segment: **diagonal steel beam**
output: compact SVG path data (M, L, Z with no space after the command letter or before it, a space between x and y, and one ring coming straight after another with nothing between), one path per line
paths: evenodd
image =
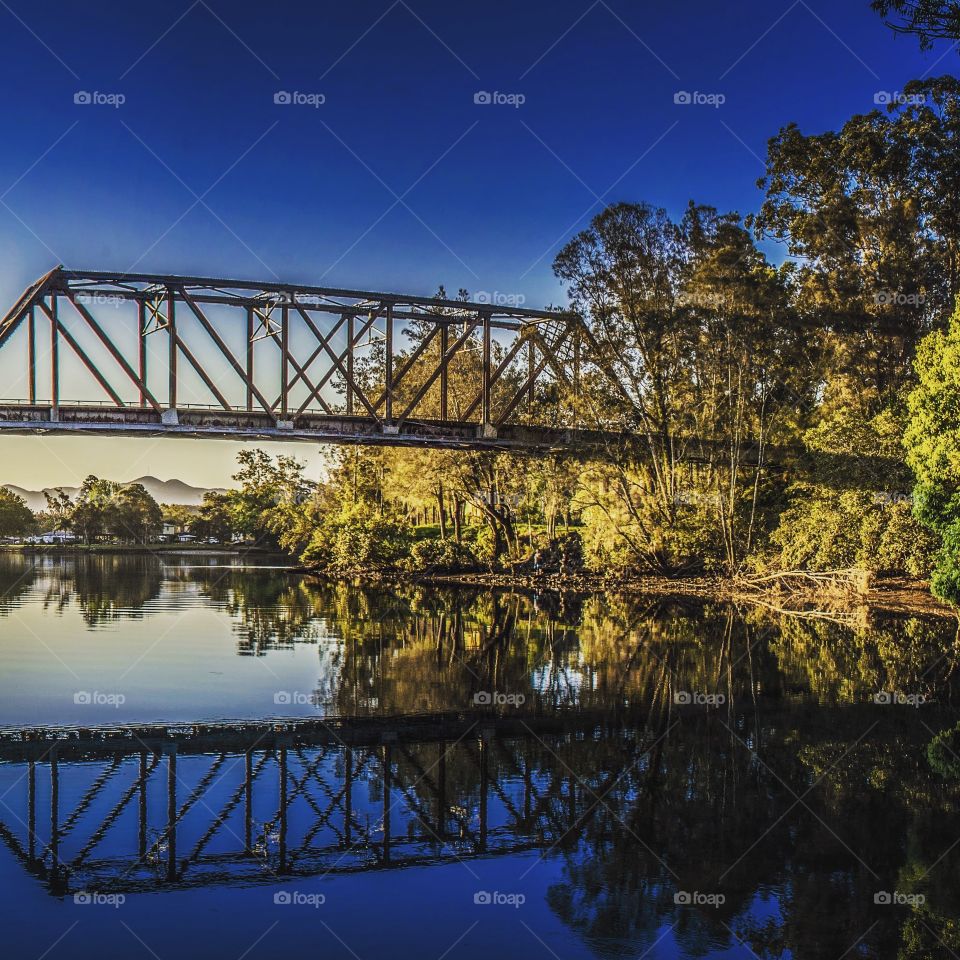
M267 401L254 382L248 380L246 372L203 312L188 294L182 285L178 291L181 297L217 346L241 380L251 391L266 413L273 415L273 411Z
M74 308L86 322L123 370L140 391L147 399L157 412L161 409L159 404L149 390L146 384L134 370L99 325L83 304L77 302L75 293L69 291L66 295Z

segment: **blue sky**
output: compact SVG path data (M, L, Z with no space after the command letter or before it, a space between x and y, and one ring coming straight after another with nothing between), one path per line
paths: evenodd
M564 301L549 266L557 250L608 201L646 200L678 214L690 198L746 213L758 207L765 141L790 120L811 132L837 127L853 113L870 111L878 91L898 91L911 77L957 71L957 53L944 46L922 54L912 38L894 36L870 10L868 0L744 0L738 3L632 4L619 0L565 0L452 4L429 0L358 0L351 4L185 0L137 6L100 0L83 3L4 0L0 4L0 98L5 134L0 160L0 299L9 304L26 283L60 261L71 267L262 278L430 294L438 286L522 296L531 307ZM162 464L182 469L196 482L221 482L230 468L223 451L192 443L188 458L165 446ZM63 464L38 451L20 456L21 473L1 480L56 482ZM130 458L111 441L89 441L117 470ZM680 90L725 99L722 105L674 103ZM79 92L122 103L75 103ZM475 103L478 92L497 93L507 102ZM274 103L280 91L300 95L301 103ZM146 457L141 472L166 472Z

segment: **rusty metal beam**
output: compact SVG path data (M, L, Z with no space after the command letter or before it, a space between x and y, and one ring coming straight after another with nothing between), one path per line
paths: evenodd
M133 382L153 408L159 411L161 407L148 389L145 383L132 368L83 304L77 302L74 294L68 294L67 298L76 310L86 322L121 368Z
M181 297L194 314L202 326L239 377L247 386L267 413L273 413L267 401L253 381L247 379L245 371L203 312L181 286L180 291Z
M93 377L114 403L118 407L126 406L122 400L90 358L62 323L57 315L42 302L41 307L55 327L55 333L63 338Z

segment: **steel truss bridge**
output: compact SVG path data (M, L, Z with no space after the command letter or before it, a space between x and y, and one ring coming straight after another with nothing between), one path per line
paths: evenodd
M578 393L582 349L590 333L576 314L384 293L195 277L74 271L58 267L28 287L0 322L0 359L14 355L22 386L15 401L0 400L0 433L79 433L269 439L479 448L549 449L601 438L599 433L581 430L569 398ZM552 401L545 423L529 422L524 413L545 397ZM92 392L102 393L104 399L90 403ZM71 363L69 384L62 368ZM418 336L404 334L414 326Z
M363 719L59 731L7 731L0 734L0 837L18 861L55 895L80 892L121 893L225 883L275 883L279 878L359 871L574 846L587 822L613 836L636 802L640 761L657 735L597 718L504 718L439 715L386 721Z

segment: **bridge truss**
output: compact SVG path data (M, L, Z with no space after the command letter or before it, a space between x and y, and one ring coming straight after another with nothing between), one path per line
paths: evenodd
M0 403L0 432L156 434L244 439L286 439L479 448L552 448L588 437L576 414L582 350L590 335L578 315L494 304L286 284L195 277L74 271L58 267L31 285L0 321L0 359L14 353L21 378L20 395ZM99 392L104 399L89 403L89 392ZM73 365L69 380L63 375L66 361Z
M235 727L128 728L111 731L9 732L0 736L0 782L8 797L0 809L0 839L26 870L37 877L52 894L126 893L217 884L275 883L283 877L335 874L575 846L587 824L611 836L637 799L638 760L654 735L602 721L505 721L494 718L415 718L384 723L373 721L252 723Z

